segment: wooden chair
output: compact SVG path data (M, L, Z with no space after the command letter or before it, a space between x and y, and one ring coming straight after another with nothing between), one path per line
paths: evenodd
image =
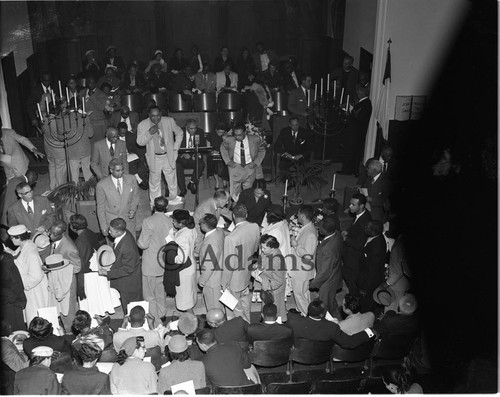
M292 381L293 371L293 363L296 362L301 364L312 365L320 364L326 362L326 367L325 372L330 373L330 359L332 348L335 342L331 341L314 341L303 338L297 338L295 341L290 354L290 382Z
M266 394L310 394L312 387L312 381L301 381L303 382L281 383L271 383L267 385L266 390Z
M337 367L346 365L348 363L359 363L364 362L363 366L364 370L368 370L369 366L369 360L373 351L375 341L376 340L372 339L368 341L353 349L346 349L334 343L331 354L332 366L332 370L335 370Z
M392 334L388 333L379 337L375 343L372 354L370 358L370 372L369 376L373 378L373 371L378 361L387 360L395 361L391 364L399 363L406 357L411 355L414 347L418 339L414 334Z
M243 394L263 394L262 386L259 384L249 384L251 385L237 386L216 386L213 391L213 394L234 394L238 395Z
M262 341L256 341L253 343L253 347L250 352L250 357L252 364L261 367L275 367L289 363L290 355L291 348L292 350L293 340L290 336L290 338L276 340ZM288 374L288 367L287 372Z
M320 380L316 382L315 387L313 393L318 394L359 394L360 392L359 388L361 380L359 379L347 379L345 380Z

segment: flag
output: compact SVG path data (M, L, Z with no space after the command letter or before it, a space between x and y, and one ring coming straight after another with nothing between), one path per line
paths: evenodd
M382 81L382 87L376 109L375 115L378 123L382 130L382 133L384 140L388 140L389 121L390 113L389 108L390 104L391 78L391 66L390 43L390 39L387 50L387 56L385 69Z

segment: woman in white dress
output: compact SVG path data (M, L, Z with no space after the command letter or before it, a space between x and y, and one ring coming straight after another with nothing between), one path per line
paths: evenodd
M36 245L30 239L30 234L25 225L17 225L8 229L8 233L14 245L18 247L15 251L8 250L15 257L14 261L19 270L22 279L27 300L25 311L26 323L29 324L33 318L37 316L37 309L49 306L49 301L48 280L42 268L42 262Z
M178 252L175 258L175 263L180 264L186 263L189 258L191 262L190 266L184 269L179 272L180 285L176 287L175 303L178 310L192 312L197 300L197 285L196 262L194 256L194 250L197 234L193 217L190 214L188 210L173 210L172 218L174 228L170 230L170 235L178 246Z

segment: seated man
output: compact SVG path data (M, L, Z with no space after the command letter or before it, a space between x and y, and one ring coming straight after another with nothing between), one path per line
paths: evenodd
M238 83L238 74L232 71L231 70L231 63L226 61L223 71L217 72L216 77L216 89L218 93L225 91L237 91Z
M170 85L169 77L167 73L162 71L162 65L158 63L152 66L151 71L148 75L147 79L148 85L149 90L153 93L165 93Z
M179 149L182 152L182 149L189 148L193 148L196 146L206 146L206 142L203 130L198 127L196 121L192 119L187 120L185 128L183 128L183 135L182 142ZM178 186L180 192L179 194L182 198L187 192L184 171L186 169L195 169L196 163L194 151L190 151L192 152L179 153L176 162L176 171ZM196 172L193 172L191 179L187 186L190 190L192 194L196 194L198 181L203 172L205 165L201 154L198 154L198 167Z
M291 170L291 166L295 168L297 163L303 163L309 152L310 142L310 138L306 129L299 126L299 120L296 116L289 119L289 126L281 130L274 146L274 151L280 155L279 170Z
M261 225L264 217L271 205L271 195L268 189L266 191L266 184L264 180L260 179L255 179L252 185L252 188L243 190L238 198L238 202L246 205L248 212L247 221L256 223Z
M216 77L214 73L210 72L210 66L208 62L203 62L203 68L201 72L196 73L195 78L195 87L203 93L215 93L216 89Z
M241 386L253 383L247 377L245 369L251 369L251 363L247 355L236 342L230 342L222 344L218 343L215 336L214 330L208 329L203 329L197 333L197 342L200 349L206 353L202 359L205 368L206 376L206 383L215 386Z
M412 335L417 336L419 331L419 325L417 316L415 314L417 307L417 302L415 296L412 294L408 293L400 299L398 307L398 313L392 310L387 311L381 319L376 321L374 327L381 335L391 334L394 335Z
M118 130L113 127L108 127L106 130L106 138L95 142L92 149L91 162L91 167L96 175L98 180L101 180L110 174L109 169L110 160L115 158L121 160L124 167L125 173L128 173L127 150L125 142L118 139Z
M194 81L195 77L190 66L185 65L181 72L176 75L173 79L172 92L176 94L180 94L184 100L192 98L193 94L193 88L195 88L195 83Z
M288 327L282 324L277 323L277 306L273 303L268 303L263 306L261 315L263 322L258 324L251 324L248 328L248 338L251 343L260 340L277 340L292 337L292 330Z
M133 134L137 134L137 128L139 121L139 115L135 112L131 112L128 105L122 105L119 112L113 112L113 113L109 121L109 126L117 128L120 122L124 122L127 126L127 130L132 132Z
M248 323L241 317L236 317L230 320L227 320L224 312L220 309L215 308L208 311L206 316L208 325L213 329L216 339L218 343L226 343L235 341L238 342L245 342L249 339L247 335L248 329Z
M352 335L362 331L368 327L372 327L374 323L375 317L372 312L360 313L360 301L359 297L350 294L346 294L343 301L342 306L343 311L347 314L346 318L338 323L341 330L347 334Z
M375 336L372 330L368 328L353 335L348 335L342 331L336 323L325 320L327 310L325 304L319 300L315 300L309 304L308 308L307 317L303 317L299 314L291 313L288 318L287 325L293 330L294 339L303 338L315 341L328 341L332 340L336 343L345 348L351 349L355 348Z

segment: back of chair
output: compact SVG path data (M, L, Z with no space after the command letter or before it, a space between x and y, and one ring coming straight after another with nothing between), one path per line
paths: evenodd
M373 358L388 359L399 359L404 357L408 355L411 351L415 343L416 336L412 334L411 335L405 334L387 334L381 336L377 341L373 350Z
M329 361L334 341L314 341L303 338L297 338L291 351L290 359L293 361L304 364L314 365Z
M266 341L255 341L250 355L251 362L255 365L263 367L272 367L285 364L289 361L290 353L293 343L293 339L291 338Z
M218 386L214 388L214 394L262 394L262 386L259 384L250 384L252 385L236 386Z
M359 379L347 379L343 380L320 380L316 382L314 393L317 394L355 394L359 393L359 387L361 380Z
M312 383L309 381L301 381L303 382L285 383L271 383L267 385L266 390L266 394L310 394L312 387Z
M368 359L372 353L375 342L376 341L372 339L368 341L353 349L346 349L336 344L334 344L332 351L331 357L333 361L350 362L360 362Z

